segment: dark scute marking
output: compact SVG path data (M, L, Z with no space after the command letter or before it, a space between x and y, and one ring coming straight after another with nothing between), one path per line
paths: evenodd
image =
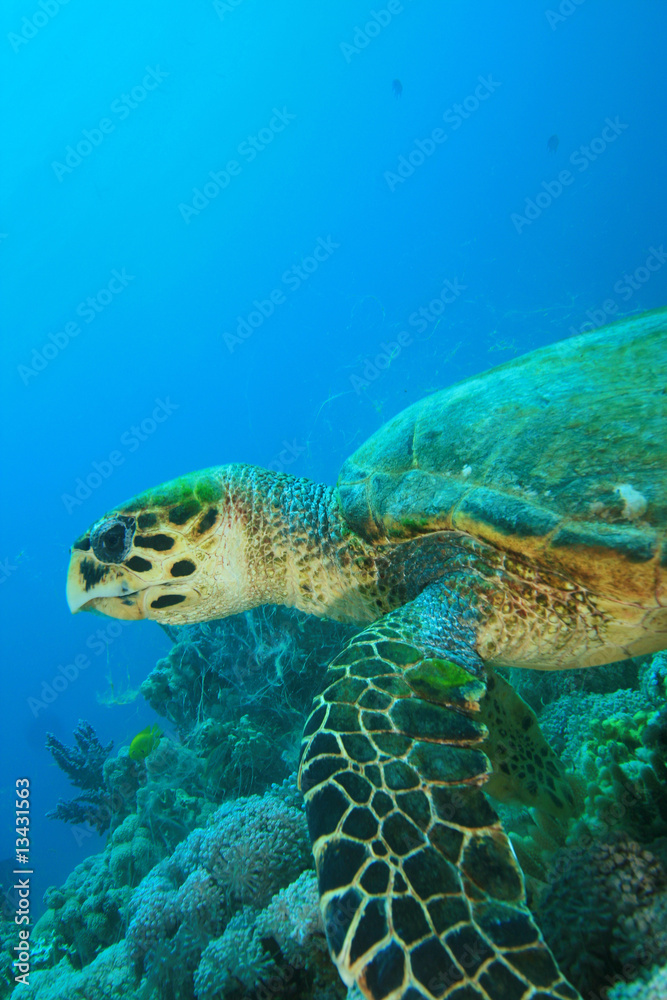
M376 840L371 844L374 855L383 857L386 856L388 852L386 846L380 840Z
M341 733L360 732L359 714L358 710L348 705L335 703L330 705L327 721L327 728Z
M464 921L469 921L469 909L463 898L458 896L437 898L428 902L428 909L436 932L440 935L450 928Z
M313 844L320 836L330 835L337 827L340 820L350 806L343 793L333 784L329 783L315 793L306 803L306 813L310 837Z
M567 1000L579 1000L579 995L574 988L567 984L563 984L555 987L555 995L564 998ZM544 996L548 1000L552 1000L551 996L548 996L540 993L535 995L534 1000L543 1000Z
M384 732L393 728L386 713L364 711L361 716L363 728L367 731L375 733Z
M367 763L373 761L377 758L377 754L367 737L359 735L343 735L341 739L347 754L353 760L362 763Z
M365 978L367 987L375 1000L381 1000L400 986L403 982L405 961L403 951L396 942L391 942L387 947L378 953L365 969Z
M390 756L401 756L409 749L413 741L408 737L395 733L375 733L373 736L373 741L380 751Z
M401 761L392 761L384 767L385 781L388 787L393 790L403 790L417 787L420 783L419 776L416 771Z
M372 807L378 816L381 818L388 814L393 808L394 803L391 797L382 791L378 791L374 796L372 802Z
M316 757L323 755L340 755L340 749L336 738L333 734L326 732L320 732L313 739L306 754L303 759L306 762L312 760Z
M148 529L154 527L158 519L156 514L152 513L141 513L137 519L137 526L139 530L143 531Z
M402 995L402 1000L427 1000L427 996L415 987L411 987Z
M411 964L414 975L426 988L436 996L442 996L451 984L462 978L461 973L445 946L436 937L432 937L416 947L411 952Z
M560 979L560 974L553 958L546 948L535 948L507 955L507 960L533 985L543 987L550 987Z
M511 849L505 839L489 836L476 836L468 845L462 858L462 869L469 878L486 893L496 899L508 901L521 899L523 889L521 877L517 869Z
M447 1000L485 1000L484 995L472 986L468 985L456 990L450 994ZM534 998L534 1000L538 1000L538 998Z
M198 523L196 530L196 533L201 535L210 529L215 523L217 518L218 512L216 508L210 507L206 513L202 517Z
M382 835L389 848L398 855L402 856L414 850L425 842L425 838L419 829L400 813L393 813L382 823Z
M446 943L455 958L459 963L471 976L475 975L483 963L495 955L493 950L471 925L466 925L447 936Z
M324 719L326 712L326 707L321 706L313 712L307 721L303 731L303 736L304 738L309 736L316 732L320 727Z
M423 830L430 824L431 816L429 802L427 797L422 791L415 791L402 794L396 797L398 808L411 819Z
M372 783L376 788L380 788L382 785L382 775L380 769L377 765L372 764L366 766L364 770L365 775Z
M433 846L437 848L446 858L456 864L458 861L463 840L463 834L458 830L443 824L435 824L429 832L429 839Z
M324 700L328 702L340 702L348 704L353 704L362 692L367 690L367 684L361 679L344 677L331 685L324 691L323 696Z
M385 711L391 705L392 701L390 696L374 689L367 689L359 701L359 705L363 708L380 711Z
M324 781L330 779L332 775L344 769L346 765L341 758L327 757L322 757L312 762L302 773L301 784L301 791L305 793Z
M395 871L394 877L393 890L395 894L403 893L408 891L408 884L399 872Z
M151 607L155 609L161 609L182 603L186 599L185 595L173 594L164 594L151 602Z
M396 898L392 899L392 911L393 925L397 935L405 944L409 945L427 935L431 930L421 905L413 897L409 897Z
M172 566L171 573L172 577L181 577L190 575L195 572L196 566L191 560L185 559L177 562Z
M488 967L479 980L480 984L488 994L490 1000L522 1000L527 989L526 984L515 976L503 962L497 961Z
M342 786L355 803L367 803L372 793L372 786L365 779L358 775L348 771L336 777L335 781Z
M181 525L185 523L201 511L201 504L195 500L189 500L172 508L169 512L168 518L170 522L177 525Z
M174 539L164 534L156 534L154 535L136 535L134 539L134 545L138 547L151 549L155 551L168 551L174 546Z
M349 840L337 839L325 845L321 858L318 876L320 896L331 890L349 886L353 883L368 854L366 846L360 843Z
M484 732L480 724L467 716L452 709L429 703L417 698L405 698L399 700L390 711L390 716L399 731L413 737L444 739L460 741L477 741L483 738Z
M88 535L84 535L75 541L72 546L72 550L85 551L90 550L91 546L90 538Z
M398 642L384 641L376 643L376 648L380 657L393 663L402 666L414 663L421 659L423 655L415 648L404 643Z
M416 742L407 759L427 781L456 783L483 776L488 770L488 759L482 751L464 747L443 745L427 742Z
M368 841L377 834L378 826L378 822L369 808L355 807L345 821L342 832L348 836L358 839Z
M460 826L474 829L488 826L497 821L496 813L483 793L478 788L453 789L434 787L431 792L438 816L446 822L453 822Z
M379 678L383 675L391 673L392 669L390 665L375 657L371 657L366 659L361 659L350 666L349 671L351 675L363 678Z
M105 565L101 565L88 558L83 558L80 564L80 572L85 584L85 588L86 592L92 588L106 576L109 567Z
M136 572L145 572L152 569L152 563L149 561L138 556L133 556L124 564L130 569Z
M362 888L370 894L383 895L386 891L389 883L390 869L386 863L379 861L375 861L365 871L360 881Z
M334 955L338 955L344 944L347 933L363 898L356 889L351 889L342 896L331 899L327 904L324 915L325 930L328 943Z
M385 899L381 900L371 900L367 905L360 920L353 938L350 951L351 962L355 962L358 958L380 942L386 935L388 930L385 912Z
M640 562L650 561L656 553L656 535L636 529L598 525L594 526L579 525L575 527L563 527L554 535L551 544L555 546L571 547L580 546L613 550L625 556L631 561Z
M433 848L428 846L406 860L403 866L404 872L418 896L424 900L438 894L453 893L461 892L461 888L457 872L449 862Z
M412 693L410 687L403 678L392 674L392 675L377 677L374 681L375 686L383 690L396 697L409 697Z
M462 500L459 510L505 534L519 537L542 536L556 528L560 519L550 512L524 500L502 493L484 488L476 488Z
M496 945L501 948L514 948L538 942L538 931L529 914L512 906L498 902L486 902L475 906L475 920L481 931Z

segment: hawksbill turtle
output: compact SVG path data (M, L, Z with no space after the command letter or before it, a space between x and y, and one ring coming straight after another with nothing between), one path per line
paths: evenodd
M72 611L93 610L118 618L187 624L223 617L266 603L290 605L316 615L358 623L359 630L330 665L305 727L300 772L329 948L343 980L374 1000L563 1000L579 996L561 975L526 905L523 877L487 792L513 794L529 805L567 811L573 794L531 711L493 668L510 665L552 670L602 664L667 648L667 309L644 314L543 348L429 396L391 419L345 462L336 488L246 465L228 465L187 475L126 501L96 522L72 547L66 595Z

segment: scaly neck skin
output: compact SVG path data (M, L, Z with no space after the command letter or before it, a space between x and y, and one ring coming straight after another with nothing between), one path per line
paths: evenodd
M236 513L234 519L241 532L239 550L242 554L247 607L267 603L293 606L308 613L341 621L365 622L375 620L385 609L378 606L376 549L349 530L341 514L335 489L308 480L249 466L235 466L226 484L231 509Z

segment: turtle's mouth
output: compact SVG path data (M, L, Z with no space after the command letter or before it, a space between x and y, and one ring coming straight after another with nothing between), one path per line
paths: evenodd
M115 618L133 620L156 617L155 612L172 605L176 600L168 592L173 585L168 581L140 581L122 565L101 563L89 555L74 551L72 555L68 572L66 591L67 602L73 614L83 611L89 611Z

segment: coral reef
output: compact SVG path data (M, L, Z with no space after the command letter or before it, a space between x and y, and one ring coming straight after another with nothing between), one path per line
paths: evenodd
M150 870L159 858L145 828L140 825L138 817L134 815L128 817L112 835L104 852L85 859L69 876L61 888L50 887L45 894L45 902L53 912L53 939L58 956L67 956L72 967L81 968L91 962L99 952L122 936L124 928L124 914L133 889Z
M75 744L67 747L51 733L47 733L46 746L58 766L67 774L74 785L83 790L82 794L71 800L59 800L55 809L47 813L47 817L75 824L91 824L100 834L110 826L111 811L110 798L103 780L103 765L113 746L113 742L103 746L90 723L80 720L74 732Z
M65 957L52 968L33 971L30 976L30 985L17 987L12 995L17 1000L88 1000L149 1000L135 992L135 982L131 967L127 959L124 941L108 946L96 959L80 971L74 970Z
M657 858L629 839L620 838L613 841L594 841L586 846L565 848L555 856L548 877L548 885L539 900L537 914L544 935L563 971L584 996L603 985L607 985L631 963L636 970L667 959L667 929L663 922L652 929L652 936L646 933L652 921L667 911L667 873Z
M273 719L287 717L294 726L307 711L328 663L355 628L319 619L289 608L269 606L257 608L223 620L166 629L175 643L167 656L159 661L142 686L142 694L155 710L173 722L183 738L205 719L239 718L249 712L268 712Z
M632 982L620 982L612 988L608 995L608 1000L664 1000L667 996L667 965L661 968L656 968L646 977L642 977Z
M327 953L302 806L294 775L302 724L327 662L352 630L287 609L260 609L219 622L165 629L175 644L142 686L149 703L176 726L180 739L165 735L143 760L131 760L125 747L113 758L82 722L74 747L56 746L72 772L84 774L83 794L106 796L109 839L104 852L78 866L61 888L47 891L48 910L34 939L39 959L30 989L15 992L29 1000L116 1000L210 1000L268 996L318 1000L344 1000L346 992ZM538 715L541 728L567 768L575 769L576 810L559 817L504 803L499 808L528 878L529 901L564 970L585 995L604 997L618 977L641 976L636 982L618 982L608 1000L664 999L667 920L667 657L661 655L571 674L507 671Z
M163 982L171 977L176 967L180 976L188 976L191 985L202 955L208 945L226 932L231 919L237 918L229 934L233 935L243 924L243 908L261 909L268 904L275 892L289 885L312 862L303 811L292 802L293 794L288 785L281 795L277 789L262 797L256 796L224 803L211 818L206 828L194 830L176 849L172 856L158 865L143 881L134 894L129 909L131 918L127 933L128 952L138 972L147 976L150 981ZM210 950L203 969L206 970L212 960ZM210 975L203 970L200 981L208 981ZM179 948L173 948L178 937Z

